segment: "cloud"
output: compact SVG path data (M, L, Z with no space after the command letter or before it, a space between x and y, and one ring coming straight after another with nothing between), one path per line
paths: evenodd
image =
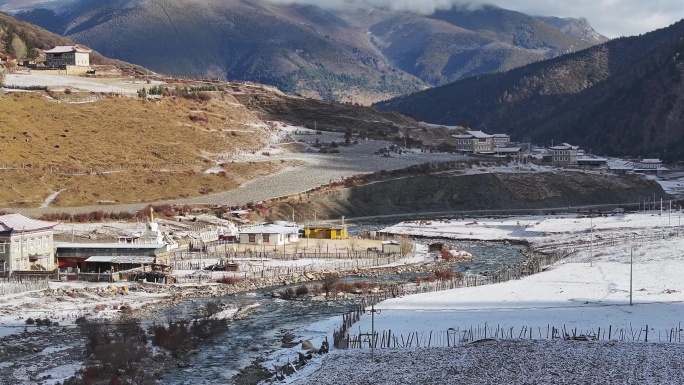
M333 9L366 8L376 8L389 9L399 11L410 11L425 14L429 14L441 9L448 9L455 5L467 5L471 4L476 5L483 2L477 1L473 2L454 0L268 0L269 2L279 4L305 4L318 6L322 8Z
M543 1L537 0L474 0L470 1L458 0L267 0L274 3L287 4L308 4L330 9L357 8L367 8L372 7L429 14L437 10L450 8L454 5L476 7L486 4L493 4L507 9L519 11L531 15L565 17L585 17L598 32L609 37L627 36L641 34L670 25L684 17L684 0L548 0Z
M554 16L561 17L586 17L597 31L609 37L627 36L641 34L665 27L681 19L684 15L684 0L575 0L571 1L563 0L519 0L499 1L495 0L494 2L505 8L515 10L532 15Z

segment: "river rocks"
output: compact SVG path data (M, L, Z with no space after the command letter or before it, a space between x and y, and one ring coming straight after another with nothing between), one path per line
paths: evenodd
M303 340L301 344L301 349L304 350L310 350L315 349L314 345L308 340Z

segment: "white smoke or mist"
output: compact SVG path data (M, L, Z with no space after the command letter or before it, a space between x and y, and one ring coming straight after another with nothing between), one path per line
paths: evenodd
M326 9L380 8L401 11L408 11L426 14L442 9L450 9L453 5L475 8L490 4L536 16L574 17L572 18L586 17L598 32L609 37L626 36L640 34L668 26L684 17L684 0L524 0L252 0L256 1L268 1L275 4L304 4L317 6ZM0 11L10 11L30 5L43 3L54 6L76 0L0 0ZM238 0L175 0L182 2L192 2L218 4L223 3L227 5ZM129 0L133 2L146 0Z
M684 18L684 0L571 0L461 0L266 0L273 3L282 4L307 4L329 9L338 9L354 7L359 8L380 8L429 14L441 9L448 9L455 5L476 8L486 4L492 4L500 7L525 13L533 16L580 17L585 17L598 32L609 37L627 36L645 33L656 29L665 27Z
M266 0L272 3L279 4L302 4L313 5L327 9L373 8L378 8L399 11L407 11L425 14L433 14L436 10L451 9L454 5L458 6L476 8L484 4L491 3L491 1L477 0Z

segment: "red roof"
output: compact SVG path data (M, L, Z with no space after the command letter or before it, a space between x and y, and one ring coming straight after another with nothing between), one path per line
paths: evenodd
M84 48L78 45L73 45L75 46L57 46L49 50L44 50L44 53L72 53L76 52L83 53L88 53L92 52L92 50Z

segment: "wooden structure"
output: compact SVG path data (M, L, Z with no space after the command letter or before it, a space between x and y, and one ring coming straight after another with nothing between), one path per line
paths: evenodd
M162 264L168 264L169 259L168 248L168 244L138 244L116 243L56 243L56 252L59 268L77 268L84 272L97 272L98 266L96 263L107 263L111 264L113 257L154 257L153 263ZM97 257L101 259L92 259L88 262L91 257ZM107 261L104 260L105 256L109 258ZM141 264L136 263L138 267Z

